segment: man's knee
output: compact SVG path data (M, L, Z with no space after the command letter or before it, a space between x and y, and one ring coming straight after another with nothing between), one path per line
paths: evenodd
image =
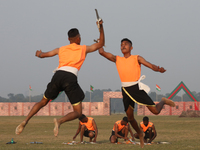
M159 113L160 112L156 111L155 110L154 115L158 115Z
M124 126L121 131L122 134L125 134L128 130L128 126Z
M88 135L89 135L90 138L93 138L94 136L94 134L91 130Z
M155 115L158 115L160 113L157 109L156 107L148 106L147 106L150 111Z
M152 131L152 128L150 127L149 126L148 131Z
M116 143L116 139L115 135L112 135L110 139L111 144L112 143Z
M45 98L44 98L39 102L37 103L39 103L43 106L46 106L48 104L49 100Z
M84 132L86 127L83 123L83 125L81 125L81 130L84 130Z
M160 112L157 110L151 110L151 111L154 115L158 115Z
M125 128L125 130L128 130L128 125L126 125Z
M115 140L111 140L111 143L116 143L116 141Z

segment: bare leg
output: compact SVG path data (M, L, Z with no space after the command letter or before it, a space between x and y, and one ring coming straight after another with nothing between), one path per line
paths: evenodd
M158 115L162 109L164 105L168 105L172 107L175 107L175 103L171 100L164 97L163 97L159 103L157 103L155 107L151 106L147 106L147 107L153 114Z
M80 142L83 142L83 135L85 131L86 127L87 126L83 125L81 126L80 137Z
M148 128L149 132L149 139L151 142L152 138L152 128Z
M175 103L171 100L164 97L162 97L161 101L164 101L166 105L168 105L172 107L175 107Z
M147 143L147 139L144 139L144 142Z
M125 138L126 137L128 136L128 126L125 126L122 130L122 135L123 133ZM123 140L126 141L126 139Z
M21 124L17 126L15 133L19 135L23 130L28 122L40 109L46 105L49 101L48 99L43 98L42 100L34 105L26 118Z
M143 149L144 145L143 132L141 131L136 120L135 120L133 112L133 109L129 106L126 112L128 118L128 122L129 121L131 125L137 133L139 137L140 141L140 145Z
M88 137L90 138L90 142L92 142L92 138Z
M54 136L57 136L58 135L58 131L60 126L62 123L70 121L80 117L82 114L82 103L79 104L75 106L73 106L74 111L69 113L61 118L59 119L54 118L54 125L55 123L54 132Z
M90 142L92 142L92 140L94 137L95 136L91 130L89 133Z
M117 143L116 142L117 137L114 135L112 135L110 140L112 144L113 143Z

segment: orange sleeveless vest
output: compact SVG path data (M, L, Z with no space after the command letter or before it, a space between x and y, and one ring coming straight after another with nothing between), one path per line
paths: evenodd
M79 71L85 59L86 55L86 45L78 45L74 43L72 43L72 44L60 47L59 50L59 64L58 68L65 66L68 66L76 68L77 68Z
M121 125L121 120L119 120L115 122L117 124L118 132L122 130L125 126L126 125ZM114 124L113 131L115 131L115 126ZM127 124L128 124L128 123L127 122Z
M150 121L146 127L142 121L140 124L141 128L142 126L143 132L147 132L146 131L148 128L153 126L153 123L151 122Z
M118 56L116 56L116 65L120 78L121 82L134 82L139 80L141 73L141 66L138 62L138 55L131 55L131 56L127 58Z
M86 123L84 123L80 121L80 124L83 125L83 124L88 128L86 129L90 130L94 131L95 130L92 123L93 119L94 118L88 117L87 116L88 120Z

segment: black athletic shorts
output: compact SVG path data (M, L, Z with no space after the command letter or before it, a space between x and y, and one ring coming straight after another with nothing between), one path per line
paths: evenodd
M83 135L86 137L89 137L89 132L93 132L93 136L95 136L95 131L89 130L87 129L85 130Z
M77 81L77 76L70 72L64 71L58 70L60 71L56 71L56 72L52 78L50 83L47 86L47 88L44 94L44 97L50 100L51 98L52 100L55 99L57 97L60 91L65 91L66 95L68 96L69 100L73 106L77 104L83 100L85 96L84 93L79 85Z
M137 104L149 106L155 106L155 103L153 101L144 90L139 90L138 84L135 85L127 87L122 87L122 89L123 101L125 110L126 112L129 106L133 108L134 110L135 102L137 103Z
M111 142L111 138L114 134L115 136L115 131L112 130L111 135L109 139ZM118 134L123 137L126 135L124 134L122 134L121 130L120 132L119 130ZM119 142L118 141L118 138L117 137L115 143Z

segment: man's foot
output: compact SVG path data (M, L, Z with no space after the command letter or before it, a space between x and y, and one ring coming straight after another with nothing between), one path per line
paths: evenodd
M163 96L162 101L164 101L165 104L171 106L171 107L175 107L175 103L171 100L164 97Z
M139 134L140 144L141 148L145 147L144 146L144 139L143 134Z
M26 122L24 121L16 127L15 133L18 135L22 132L26 124Z
M60 124L59 124L57 119L55 117L54 119L54 126L55 124L54 131L54 136L57 137Z

